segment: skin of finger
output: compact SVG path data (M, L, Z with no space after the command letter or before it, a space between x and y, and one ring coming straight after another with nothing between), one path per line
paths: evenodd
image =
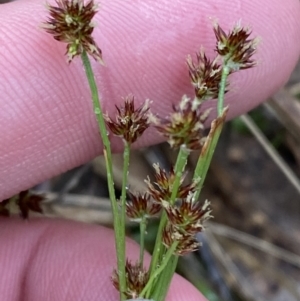
M258 67L232 76L231 91L226 99L230 106L230 118L255 106L277 90L287 79L299 56L299 27L300 13L298 0L235 0L230 2L221 0L203 1L200 5L198 0L180 0L176 1L158 0L127 1L119 0L110 0L102 2L96 20L97 26L93 35L102 49L106 67L93 62L97 82L99 86L104 111L114 114L114 104L122 104L122 97L133 92L139 104L146 98L153 100L152 111L165 117L172 104L176 104L184 93L192 96L193 92L188 77L185 59L188 54L194 54L202 45L209 50L207 54L212 55L215 42L212 30L212 19L218 19L223 28L227 30L233 26L236 21L241 19L243 24L252 26L254 36L260 36L262 41L256 56ZM69 66L64 55L66 45L56 41L48 34L39 28L39 24L47 19L46 8L40 0L23 0L1 5L0 14L0 45L1 49L0 66L0 104L1 108L0 115L0 199L6 198L19 191L30 187L44 180L85 162L101 153L101 145L97 128L91 105L90 94L81 62L77 58ZM156 142L160 139L151 129L135 146L142 146ZM121 143L114 140L114 150L120 150Z
M118 300L118 294L112 285L110 278L112 272L116 264L113 231L99 226L57 220L43 219L32 219L25 221L18 219L10 219L0 218L0 264L1 268L0 279L0 294L2 300L11 301L46 301L50 300L63 301L114 301ZM180 301L184 300L197 301L206 301L195 288L180 276L175 276L170 288L170 292L166 301ZM134 261L138 259L139 249L135 242L127 240L127 257ZM148 263L150 257L146 256Z

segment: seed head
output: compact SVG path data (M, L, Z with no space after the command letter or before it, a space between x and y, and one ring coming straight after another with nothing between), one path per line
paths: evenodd
M151 202L150 195L147 193L142 194L140 193L135 193L137 194L130 193L131 199L131 201L126 202L126 215L131 219L139 222L142 218L146 217L147 218L152 217L156 215L160 212L161 208L161 205L152 201Z
M120 108L116 106L118 113L116 117L116 121L112 121L112 119L107 115L105 115L106 123L111 132L117 136L122 137L126 141L131 144L135 142L144 132L149 126L149 100L145 101L143 105L137 109L135 109L134 102L134 96L129 96L125 98L125 103L124 107Z
M177 229L182 233L195 234L203 230L204 226L204 222L210 218L211 218L211 210L209 206L211 204L207 201L203 204L197 201L194 201L194 193L189 193L189 195L178 204L173 205L167 202L163 202L162 204L165 209L168 216L169 222Z
M218 97L219 88L219 84L221 80L222 69L219 63L218 64L216 59L212 61L207 58L203 49L201 49L197 55L197 60L195 63L192 59L190 55L187 59L187 63L189 70L189 75L191 79L192 84L195 89L195 94L199 102L202 102L209 99L214 99Z
M175 251L175 255L184 255L188 253L193 252L199 249L200 243L196 240L195 236L190 234L184 233L181 232L172 225L168 224L163 231L163 244L168 248L170 248L174 242L178 242L178 244Z
M159 132L165 137L172 148L178 148L182 145L185 145L187 149L194 150L201 149L202 146L205 140L204 136L203 138L204 123L208 116L210 111L201 112L201 107L197 104L195 108L194 105L187 96L184 96L178 106L173 106L173 111L167 119L161 119L161 118L152 116L152 121Z
M143 289L147 283L149 279L149 275L147 271L142 267L140 265L138 262L134 264L127 260L126 262L125 269L126 285L127 289L124 293L128 299L134 299L138 298ZM113 272L112 279L111 277L114 286L119 292L119 280L118 273L115 269Z
M160 203L163 201L169 201L171 197L173 189L173 185L175 180L175 173L173 167L169 173L159 167L159 164L154 164L153 166L155 170L155 181L156 182L152 183L149 178L145 181L148 187L148 190L150 194L156 202ZM194 191L197 184L196 182L190 183L192 184L183 185L183 180L184 182L185 175L183 175L180 181L180 185L177 194L176 198L186 198L190 191Z
M81 54L84 50L94 58L94 59L103 64L101 49L96 44L94 40L91 36L94 28L94 24L91 21L94 16L97 12L97 5L95 5L93 0L86 2L83 0L56 0L57 6L47 5L50 16L46 22L42 24L42 27L49 33L53 35L54 39L67 43L67 49L66 54L70 63L74 57Z
M251 58L256 51L259 40L256 38L253 39L249 38L251 34L251 30L249 28L245 28L241 26L239 21L232 30L227 34L225 32L218 24L214 24L214 32L217 40L216 49L217 52L223 59L233 71L250 68L256 65L256 61Z

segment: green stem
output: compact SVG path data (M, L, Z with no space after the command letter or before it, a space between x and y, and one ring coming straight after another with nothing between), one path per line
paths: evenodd
M157 267L160 257L164 248L163 244L162 243L162 238L163 230L166 224L167 220L167 215L165 211L163 211L161 215L159 226L157 233L154 249L152 256L151 262L149 270L150 276L153 275L154 272ZM149 298L148 294L146 297ZM149 292L150 295L150 289L148 292Z
M209 167L216 147L222 130L223 125L222 123L214 133L213 137L208 137L208 139L210 139L207 144L207 150L204 155L203 155L202 151L201 153L196 166L194 173L193 179L195 180L199 180L198 187L196 191L194 197L196 201L199 198Z
M139 297L142 298L151 287L154 281L165 268L166 267L174 252L179 242L175 241L168 250L164 257L162 262L161 264L150 277L146 285L142 291Z
M128 179L129 169L130 153L130 149L131 145L126 140L124 143L123 162L123 170L122 183L121 198L121 202L122 214L123 212L125 213L121 215L121 217L123 216L125 217L126 202L127 188Z
M180 185L180 181L186 165L188 156L189 156L190 152L185 145L182 145L179 151L174 169L175 175L174 183L173 184L171 197L169 201L172 205L175 201ZM149 271L150 271L150 278L154 274L160 258L164 249L162 242L162 238L163 230L167 222L167 215L165 211L163 211L160 221L153 253Z
M145 242L146 224L146 218L145 216L141 219L140 224L140 252L139 263L141 268L143 268L144 262L144 258Z
M230 69L225 62L222 71L221 80L219 86L218 101L217 108L218 112L218 116L221 116L223 112L224 104L224 100L225 92L226 88L227 78L230 72Z
M84 49L81 56L84 67L90 88L92 96L93 107L96 118L104 147L104 151L103 149L106 165L107 177L109 194L111 202L113 214L115 234L115 238L117 257L117 262L119 279L120 291L120 296L121 300L125 300L126 296L122 293L126 291L125 266L125 258L121 255L126 251L121 249L123 248L122 244L125 239L125 236L122 241L122 233L120 229L118 207L116 198L115 194L113 176L112 159L112 155L110 143L107 133L106 126L100 102L98 91L90 61L87 54Z
M220 123L215 119L211 125L215 124L214 127L213 133L210 132L208 138L207 136L208 141L207 141L205 146L205 150L202 150L195 169L194 174L194 180L199 180L198 188L195 194L195 199L198 199L202 189L212 158L220 136L222 130L223 124L222 122ZM224 99L226 88L227 79L230 73L230 68L226 65L225 61L222 71L221 80L219 85L218 102L217 106L218 112L218 118L221 118L224 113Z
M166 267L162 273L160 274L159 281L157 281L155 287L152 291L153 291L153 294L151 294L151 298L156 301L164 301L166 297L172 278L175 272L178 261L179 256L177 255L173 255L169 261L168 265Z
M180 149L176 162L174 170L175 174L175 177L174 182L172 188L172 192L170 202L173 205L176 200L176 199L180 185L180 182L186 165L188 156L189 156L190 152L190 150L186 148L186 146L185 145L181 145Z
M125 239L126 229L126 201L128 182L129 167L130 155L130 148L131 144L126 141L124 141L123 162L123 174L122 178L121 199L121 207L119 231L120 231L120 238L119 236L120 242L121 248L120 248L122 253L117 255L122 258L122 260L125 264L126 260L126 243Z

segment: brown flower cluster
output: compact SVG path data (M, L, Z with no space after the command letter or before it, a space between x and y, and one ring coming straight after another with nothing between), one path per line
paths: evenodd
M126 263L125 270L126 276L125 274L126 280L126 290L124 293L127 298L132 299L137 299L145 286L147 283L149 279L149 275L147 271L143 268L142 268L138 262L134 264L127 260ZM118 273L115 269L112 276L112 281L115 288L119 291L119 280Z
M167 202L163 202L163 206L167 213L169 221L175 228L184 233L195 234L202 231L204 222L212 216L210 214L211 212L209 205L211 204L207 201L203 204L199 202L194 200L194 193L189 193L189 195L178 204L172 205Z
M116 121L114 121L107 115L105 115L106 123L108 127L114 135L121 137L126 141L131 144L135 142L144 132L149 126L149 101L145 101L145 103L137 109L135 109L134 102L134 96L129 96L125 98L124 107L120 108L116 106L117 111L118 113L116 117Z
M186 96L184 96L178 106L173 106L173 113L170 114L169 118L165 119L160 118L152 116L152 121L157 130L165 137L172 148L178 148L183 145L185 145L187 149L194 150L201 149L204 143L205 139L203 136L204 123L208 116L210 111L208 109L204 112L201 111L201 106L194 106L193 102Z
M41 202L45 199L44 198L43 196L31 193L27 190L21 192L17 195L11 198L12 199L7 199L1 202L0 203L0 216L10 216L11 212L10 208L13 207L17 207L20 212L20 216L24 219L28 219L29 213L31 211L41 213L43 213L41 206Z
M195 89L195 94L197 98L200 102L210 99L213 99L218 97L219 88L219 84L221 79L222 69L216 58L212 61L207 58L202 48L198 54L197 52L197 60L195 63L192 59L190 55L187 59L187 63L192 84Z
M184 175L180 180L179 188L174 202L170 201L173 190L173 187L175 179L175 174L173 168L169 173L159 167L159 165L154 165L156 173L154 182L151 182L149 178L146 181L149 194L153 197L154 201L160 204L167 214L168 221L163 233L163 243L167 248L171 247L174 242L178 243L174 253L177 255L183 255L198 249L199 245L195 237L195 234L203 230L205 221L211 217L210 203L206 201L203 205L195 199L195 193L199 181L194 181L189 184L183 185Z
M218 98L219 86L221 80L223 64L226 64L229 69L229 74L238 70L250 68L256 65L255 60L251 58L255 53L258 42L258 38L252 39L250 38L251 32L249 29L243 27L238 23L227 35L224 31L217 23L214 26L214 32L217 40L216 49L215 49L218 55L212 60L208 59L203 49L200 50L195 61L188 55L187 62L190 79L195 91L195 105L199 105L204 101L210 99ZM228 87L229 83L227 81L225 93L228 92Z
M50 15L48 19L42 26L47 32L53 35L54 39L67 43L67 53L69 63L76 56L81 54L84 50L94 58L94 59L103 64L101 49L97 45L91 35L94 29L94 25L91 21L97 12L97 5L91 0L86 3L82 0L56 0L57 6L48 5L49 15Z
M211 211L209 206L210 204L207 200L203 205L198 201L194 201L194 194L192 191L186 198L182 199L179 203L175 204L171 204L167 202L163 202L163 206L166 211L168 218L168 223L164 230L163 235L163 242L166 247L170 247L176 240L178 243L175 252L178 255L183 255L187 253L192 252L198 249L199 245L195 236L196 233L201 232L204 228L204 223L213 216L210 215Z
M159 164L154 164L153 166L155 170L155 181L152 183L149 178L145 181L148 187L148 190L150 194L156 202L160 203L163 201L169 201L171 197L173 191L173 187L175 179L175 173L173 167L170 172L166 172L165 170L160 168ZM191 184L183 185L183 183L185 176L182 176L176 198L184 198L188 196L189 192L194 190L197 184L195 181Z
M196 240L195 236L185 233L180 232L180 231L170 224L168 224L165 228L163 232L163 243L168 249L172 246L174 242L178 242L178 244L174 252L175 255L183 255L196 251L200 247L200 243Z
M131 200L126 202L126 213L127 217L134 221L141 221L141 219L146 218L150 218L156 216L161 210L161 205L158 203L152 201L150 195L147 193L142 194L140 193L130 193Z
M217 53L223 58L225 63L227 63L232 70L233 71L250 68L256 65L256 61L251 58L256 51L257 46L259 41L257 38L253 39L250 38L251 32L248 28L242 27L239 22L238 22L233 29L227 35L225 31L217 24L214 25L214 32L217 40L216 49Z

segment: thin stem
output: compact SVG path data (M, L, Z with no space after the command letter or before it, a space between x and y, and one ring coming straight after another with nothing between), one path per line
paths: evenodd
M167 220L167 215L165 211L163 211L161 215L159 226L157 233L154 249L152 256L151 262L149 270L150 276L152 275L157 267L159 259L164 248L164 247L162 243L162 238L163 230L166 224ZM149 294L145 297L149 298ZM150 290L148 292L150 295Z
M142 298L151 287L154 281L165 268L166 267L176 248L178 244L178 241L174 241L176 242L173 242L172 246L170 247L165 255L161 264L150 277L146 285L142 291L139 297Z
M190 150L186 148L186 146L185 145L181 145L180 149L176 162L174 170L175 174L175 177L172 189L172 192L170 202L173 205L176 200L177 194L180 186L180 182L186 165L188 156L189 156L190 152Z
M147 221L145 216L141 219L140 224L140 250L139 263L141 268L143 268L144 260L145 241L145 237Z
M199 180L198 188L195 194L195 199L198 199L202 189L212 158L220 136L222 129L224 121L219 118L223 118L225 113L224 110L224 99L226 88L227 79L230 73L230 69L224 61L221 78L219 85L218 102L217 106L218 112L218 119L214 120L212 124L212 128L210 132L204 147L203 148L199 157L194 173L194 180Z
M124 212L124 217L125 215L126 202L127 188L128 178L129 170L130 152L130 148L131 144L126 141L124 143L123 162L123 172L122 181L121 200L122 212Z
M120 238L119 236L121 248L120 249L122 253L117 255L122 258L122 260L125 264L126 258L126 243L125 238L126 230L125 232L126 226L126 200L127 192L128 178L129 170L130 152L130 148L131 144L126 141L124 141L123 162L123 174L122 179L121 200L121 207L119 231L120 231Z
M151 296L152 299L156 301L164 301L170 285L173 276L175 272L178 261L179 256L177 255L173 255L169 261L168 265L166 267L162 273L160 274L159 281L157 281L155 287Z
M108 186L111 200L116 201L113 178L112 167L111 148L107 130L101 106L97 87L95 81L93 71L86 51L83 51L82 55L82 59L85 70L91 91L94 111L98 124L98 126L101 136L104 145L105 155L107 159Z
M113 176L112 159L112 155L110 143L102 110L99 97L98 91L90 61L87 54L84 49L81 56L84 67L90 88L92 96L93 107L96 117L104 148L103 152L104 154L106 165L107 177L109 194L111 202L113 214L115 234L115 240L117 255L117 261L118 271L120 290L120 296L121 300L127 299L123 292L126 291L125 266L125 258L121 255L125 252L122 248L122 243L125 239L124 237L122 241L122 233L120 229L118 207L116 198L115 194Z
M219 86L218 101L217 108L218 112L218 116L221 116L223 112L224 104L225 89L226 89L227 78L230 72L230 69L225 62L222 71L221 80Z
M218 125L216 120L212 122L213 126L210 132L206 142L204 146L206 150L202 149L202 150L197 163L194 173L193 179L199 181L198 185L198 189L196 191L194 197L196 201L198 199L202 189L211 161L216 147L223 127L223 122L220 122Z

